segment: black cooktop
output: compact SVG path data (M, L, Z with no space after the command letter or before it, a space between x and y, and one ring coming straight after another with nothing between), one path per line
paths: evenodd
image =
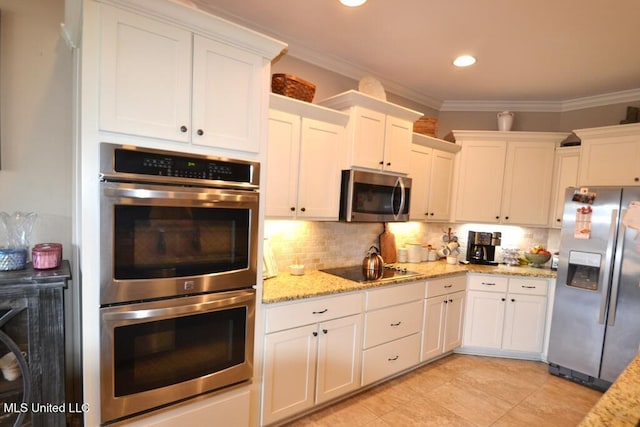
M365 278L361 264L356 266L338 267L337 268L321 269L320 271L353 281L362 283L363 282L368 282L403 278L418 275L419 273L407 270L407 269L391 265L385 266L384 272L382 278L373 280L369 280Z

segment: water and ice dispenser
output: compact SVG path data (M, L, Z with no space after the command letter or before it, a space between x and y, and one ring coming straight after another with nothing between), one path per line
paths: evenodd
M602 255L597 253L584 252L580 251L570 251L568 259L568 264L567 285L572 287L596 291L598 290Z

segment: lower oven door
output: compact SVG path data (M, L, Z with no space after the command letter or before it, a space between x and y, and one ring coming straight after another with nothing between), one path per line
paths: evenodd
M104 423L211 391L250 380L253 372L253 351L255 308L255 289L240 290L101 308L101 419Z

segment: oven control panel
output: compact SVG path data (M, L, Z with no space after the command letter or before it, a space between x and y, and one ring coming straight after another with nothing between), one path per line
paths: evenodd
M211 181L246 184L257 184L258 176L257 163L209 156L180 153L109 144L103 144L101 155L110 159L101 159L102 177L117 178L119 174L132 174L139 177L163 177L179 179L202 181Z

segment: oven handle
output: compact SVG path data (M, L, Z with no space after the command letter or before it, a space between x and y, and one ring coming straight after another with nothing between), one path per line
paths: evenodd
M204 312L213 311L219 308L226 308L243 305L243 303L251 303L255 298L255 291L247 291L240 293L236 292L231 296L198 302L190 304L175 306L170 306L158 308L129 310L122 307L118 307L118 311L104 313L102 318L106 321L135 320L146 320L156 318L174 317L186 314L192 314L198 312Z
M191 190L185 189L176 190L164 188L144 187L124 187L120 186L108 186L104 188L104 195L110 197L123 197L135 199L172 199L217 202L241 202L257 200L259 196L256 192L250 191L245 191L221 189L207 189L199 188Z

